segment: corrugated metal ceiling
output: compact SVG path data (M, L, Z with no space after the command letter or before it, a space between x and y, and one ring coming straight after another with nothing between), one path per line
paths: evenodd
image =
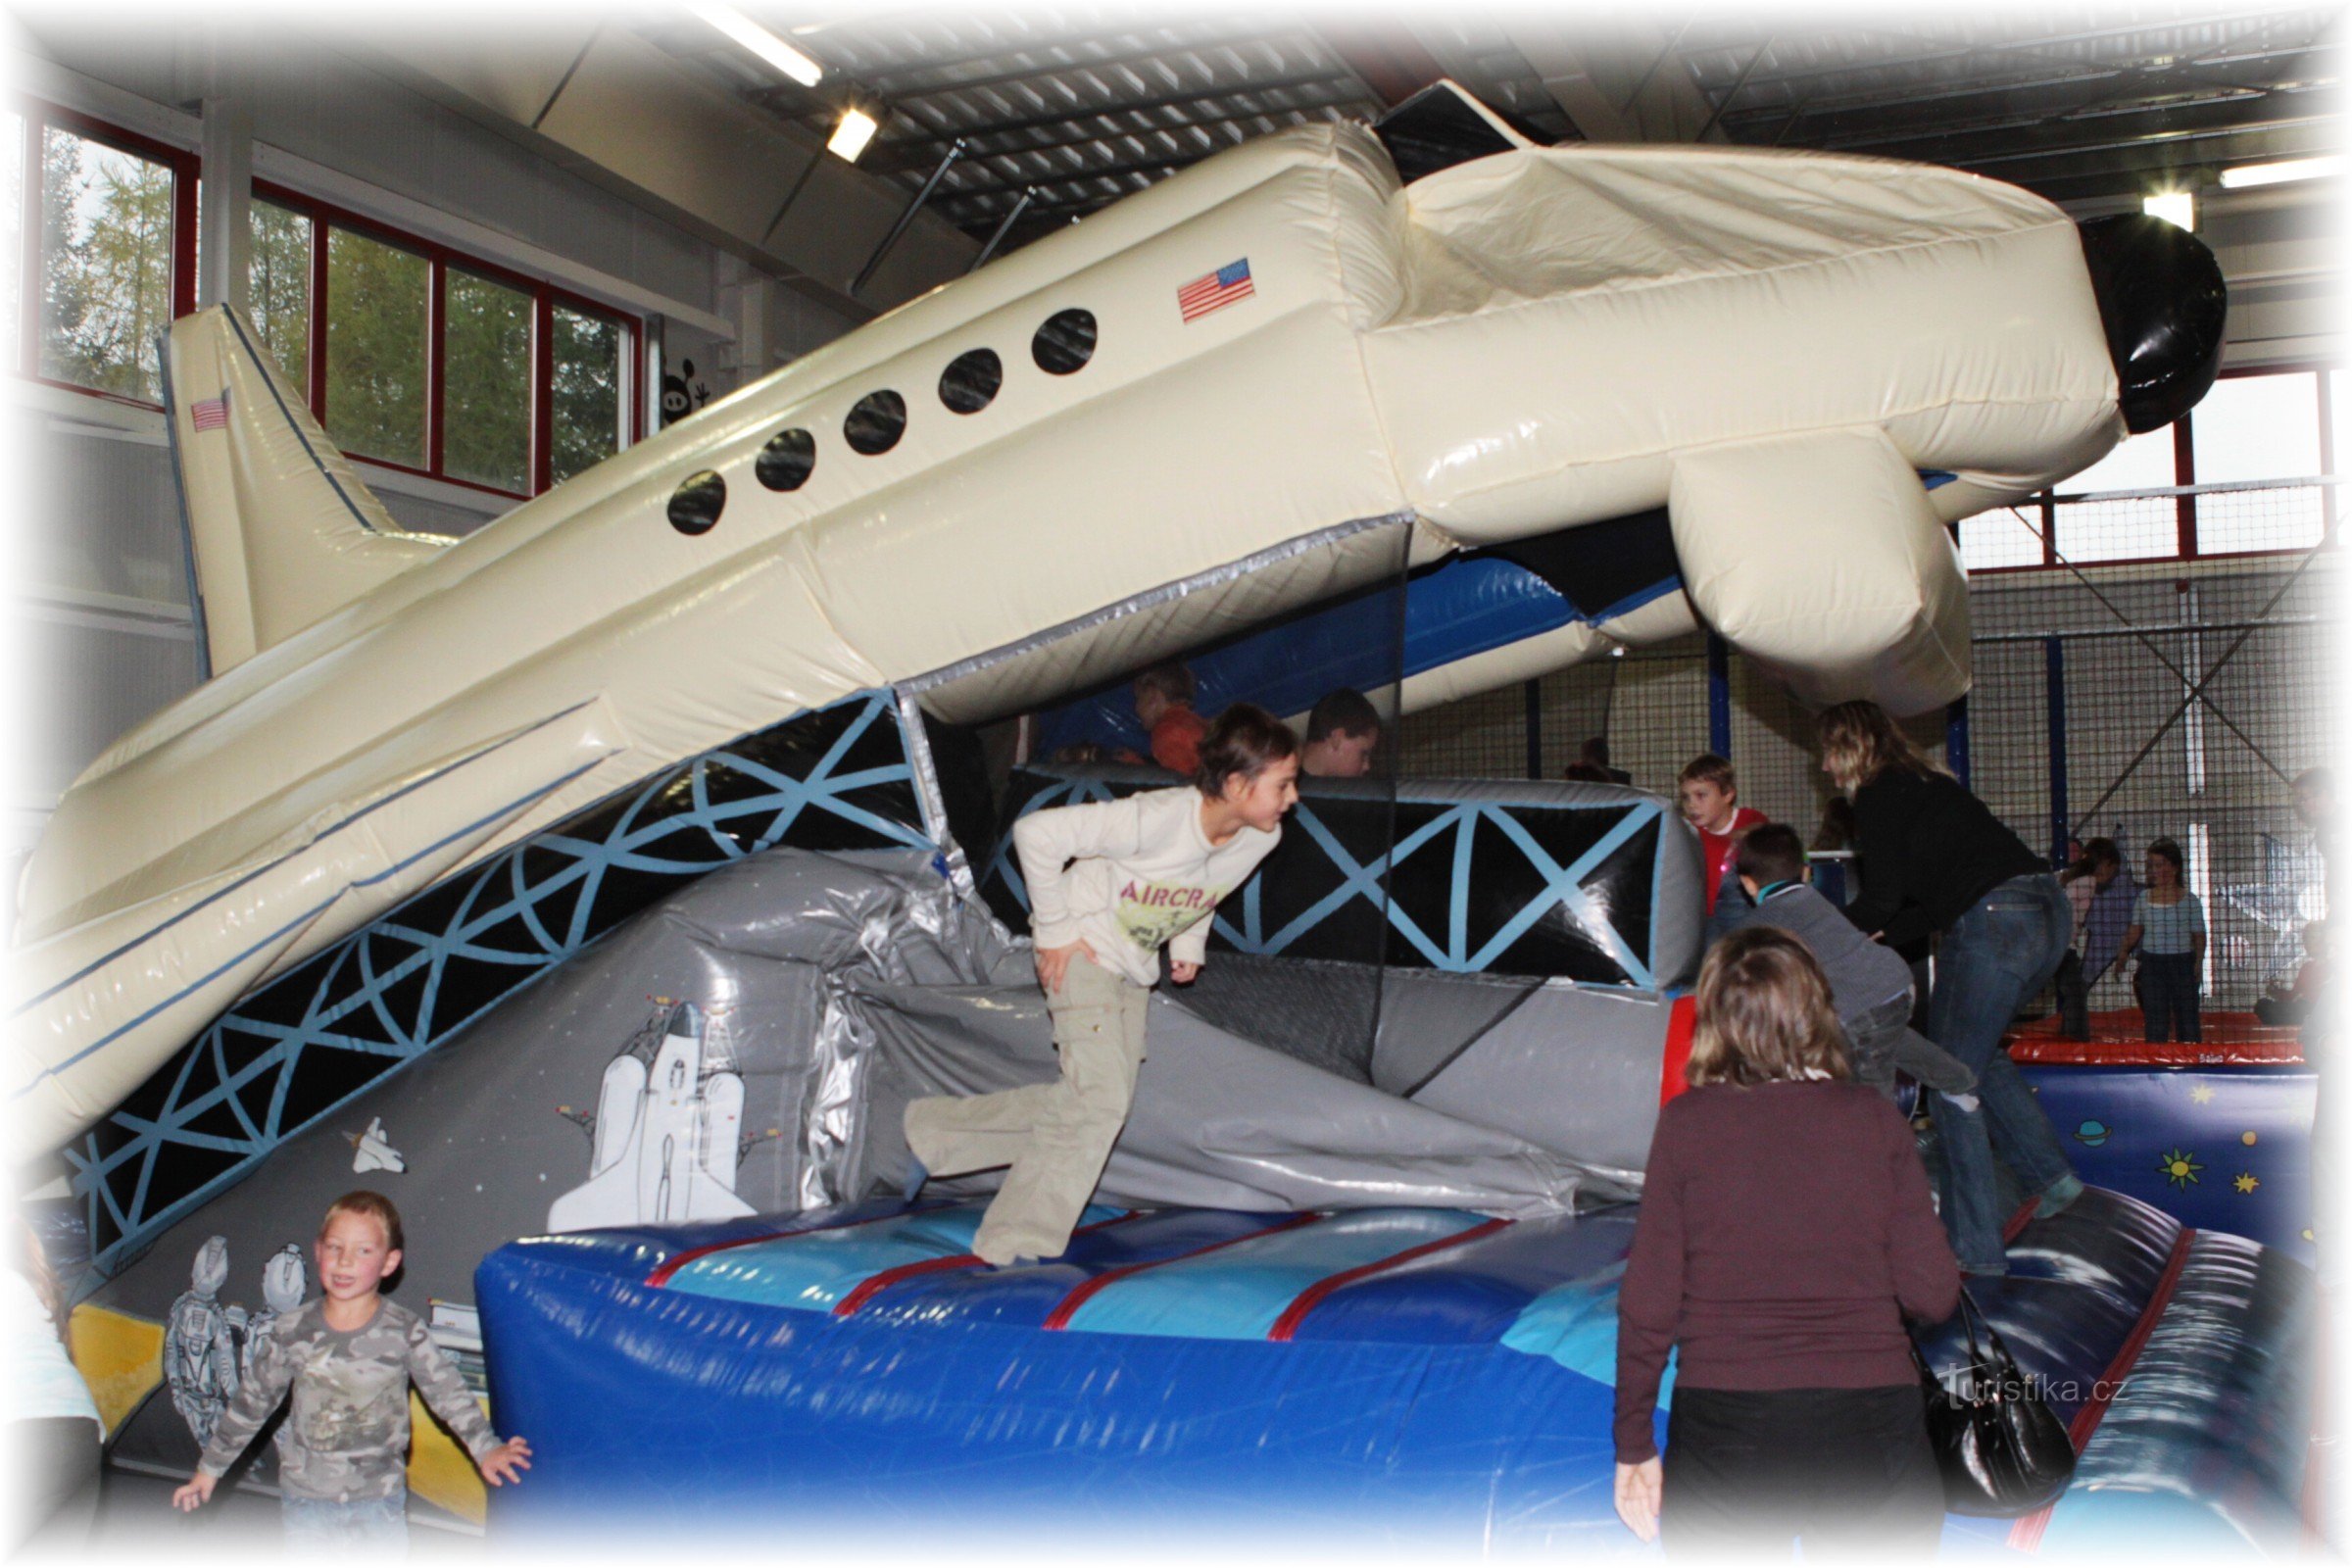
M979 237L989 235L1027 195L1011 244L1121 198L1206 155L1283 126L1314 120L1369 117L1443 71L1546 140L1576 139L1579 115L1616 136L1630 122L1593 104L1678 94L1678 134L1746 145L1835 149L1950 164L2019 182L2061 201L2128 195L2159 183L2206 180L2219 165L2334 148L2340 9L2145 5L1938 13L1893 10L1880 23L1850 12L1826 20L1777 22L1762 12L1553 17L1461 11L1409 22L1341 23L1331 11L1157 12L1137 8L946 9L930 6L826 15L746 0L742 9L822 63L828 75L813 91L791 83L685 14L645 21L640 31L772 114L822 129L852 101L880 113L884 127L864 162L915 191L958 140L962 146L932 198L938 212Z

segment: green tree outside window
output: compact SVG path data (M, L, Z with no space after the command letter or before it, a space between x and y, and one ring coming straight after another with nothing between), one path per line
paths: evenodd
M533 297L451 268L446 280L444 471L451 476L516 492L529 490Z
M161 386L153 340L169 323L172 312L173 172L165 166L51 126L44 128L42 151L42 256L40 374L53 379L148 402L161 402Z
M15 112L0 112L0 350L10 370L21 367L23 347L21 315L24 208L24 118Z
M257 333L301 397L307 401L309 392L313 226L310 217L257 198L250 206L251 252L248 265L248 312Z
M149 402L162 401L155 342L172 318L175 174L171 167L52 125L39 127L40 211L25 211L22 156L7 156L38 123L9 113L0 123L0 338L20 342L19 290L7 280L23 252L22 224L41 224L37 369L46 378ZM321 313L312 285L321 222L305 213L258 198L251 204L248 311L254 329L299 396L309 399L313 333L325 332L325 424L346 452L420 468L427 467L432 264L422 256L335 224L325 224L327 293ZM452 266L446 270L442 473L517 493L530 490L536 297ZM553 310L550 478L561 483L615 454L622 443L627 338L619 320L560 305Z
M620 328L614 320L559 306L554 310L552 445L551 482L560 483L613 455L619 448L622 373Z
M329 227L326 334L326 429L344 451L420 468L425 466L430 267L426 259L339 227Z

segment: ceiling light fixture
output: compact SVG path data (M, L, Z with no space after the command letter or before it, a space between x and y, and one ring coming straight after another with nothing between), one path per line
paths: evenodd
M822 68L809 57L730 7L708 0L691 8L699 19L804 86L815 86L822 76Z
M855 107L844 109L827 144L828 151L851 163L856 163L879 129L877 119Z
M2146 215L2172 223L2185 230L2193 231L2195 223L2194 194L2187 191L2173 191L2149 195L2143 198L2143 211Z
M2220 182L2225 188L2239 189L2335 175L2342 172L2341 156L2328 155L2316 157L2235 167L2221 172Z

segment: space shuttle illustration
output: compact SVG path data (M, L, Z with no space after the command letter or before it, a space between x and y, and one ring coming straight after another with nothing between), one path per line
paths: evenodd
M365 1174L378 1171L394 1174L406 1173L406 1158L391 1144L380 1117L371 1118L367 1129L360 1134L347 1134L355 1149L352 1170L356 1173Z
M453 542L401 530L309 415L245 319L221 308L181 318L168 334L170 424L192 548L208 682L120 739L68 791L24 871L3 1085L21 1138L53 1148L101 1116L240 997L423 891L660 771L863 691L958 724L1033 710L1124 670L1347 597L1410 567L1434 582L1457 562L1508 571L1535 618L1461 624L1405 668L1406 711L1708 626L1810 703L1868 695L1906 714L1951 701L1970 684L1966 588L1948 524L2031 494L2193 405L2218 369L2225 301L2218 268L2194 237L2149 219L2084 224L2021 189L1951 170L1853 157L1690 146L1534 145L1448 84L1369 124L1299 125L1225 152L878 318ZM673 1207L713 1190L709 1099L680 1047L607 1092L640 1112L599 1176L671 1183ZM662 1157L663 1138L695 1141L694 1160Z
M739 1216L754 1212L734 1192L744 1101L744 1082L710 1046L708 1015L689 1002L674 1006L650 1061L631 1051L616 1056L604 1073L595 1119L589 1180L558 1197L549 1209L548 1228L558 1232L641 1223L662 1223Z

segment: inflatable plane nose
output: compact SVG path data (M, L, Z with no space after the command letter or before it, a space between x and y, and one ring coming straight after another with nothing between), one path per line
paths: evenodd
M2129 430L2136 434L2169 424L2195 405L2215 381L2222 354L2228 292L2217 259L2195 235L2166 220L2137 214L2092 220L2080 225L2081 239L2121 389L2120 403Z

